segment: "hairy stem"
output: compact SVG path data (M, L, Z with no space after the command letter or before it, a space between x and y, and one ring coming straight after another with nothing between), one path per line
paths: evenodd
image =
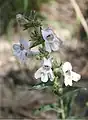
M64 110L63 99L60 99L60 103L62 111L61 114L62 119L65 119L65 111Z

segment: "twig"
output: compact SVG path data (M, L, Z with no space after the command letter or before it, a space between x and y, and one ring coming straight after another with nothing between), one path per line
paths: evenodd
M78 18L80 19L81 24L82 24L87 35L88 37L88 26L86 21L77 3L76 0L70 0L73 6Z

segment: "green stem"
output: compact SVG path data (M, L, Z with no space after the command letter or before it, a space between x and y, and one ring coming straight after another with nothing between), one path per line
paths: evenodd
M63 99L60 99L60 102L62 111L61 116L63 120L65 119L65 114L63 102Z

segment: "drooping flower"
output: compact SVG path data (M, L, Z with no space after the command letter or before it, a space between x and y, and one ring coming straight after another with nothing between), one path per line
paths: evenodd
M56 34L51 30L53 29L48 28L46 29L41 30L43 38L45 41L45 47L46 51L51 52L51 51L55 51L59 50L59 49L62 44L62 40L56 36Z
M19 43L15 44L13 44L13 52L16 57L22 62L24 63L26 61L28 52L29 50L29 43L26 41L22 39L21 40L20 38Z
M80 80L81 76L81 75L77 73L72 71L72 66L70 62L65 62L62 66L63 73L64 77L64 82L65 86L69 86L67 85L72 86L72 81L78 82L76 81Z
M48 80L53 81L54 80L54 76L53 72L51 68L52 68L51 59L50 58L48 59L44 58L43 64L42 67L41 67L36 71L35 75L34 75L36 79L39 79L40 78L42 82L47 82Z

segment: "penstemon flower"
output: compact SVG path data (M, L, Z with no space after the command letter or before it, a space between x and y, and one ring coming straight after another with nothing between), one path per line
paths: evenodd
M46 51L50 52L59 50L59 49L62 44L62 40L56 36L54 32L53 33L52 29L48 28L46 29L41 30L43 38L45 41L45 47Z
M53 72L51 68L52 68L52 66L50 58L48 59L44 58L44 61L42 67L41 67L36 71L35 75L34 75L36 79L39 79L40 78L42 82L47 82L50 78L50 81L53 81L54 80L54 76Z
M29 42L26 41L22 39L21 40L20 38L19 43L15 44L13 44L13 52L16 57L22 62L24 63L26 61L28 52L29 52Z
M65 62L62 66L62 68L64 76L64 82L65 86L69 86L67 85L72 86L72 81L78 82L76 81L80 80L81 76L81 75L77 73L72 71L72 66L70 62Z

